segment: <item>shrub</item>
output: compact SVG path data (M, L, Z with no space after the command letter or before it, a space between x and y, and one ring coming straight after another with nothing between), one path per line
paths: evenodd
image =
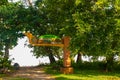
M104 70L105 68L105 62L101 61L90 62L86 61L85 62L73 63L72 64L73 67L79 69L81 69L84 70L82 69L87 70Z
M8 58L4 58L1 53L0 58L0 73L4 73L8 72L9 69L11 69L11 60L8 60Z
M59 60L57 61L55 62L57 63L53 63L49 65L53 68L52 69L60 70L60 67L64 66L63 65L63 60Z

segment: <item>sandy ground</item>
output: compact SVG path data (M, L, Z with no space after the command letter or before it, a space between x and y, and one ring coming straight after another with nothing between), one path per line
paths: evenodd
M14 80L14 78L16 78L16 77L21 77L21 78L29 78L30 80L56 80L51 75L47 74L44 71L43 68L40 67L22 67L19 70L13 73L10 74L9 75L8 77L3 78L3 80L12 80L13 79ZM11 79L12 78L12 79Z

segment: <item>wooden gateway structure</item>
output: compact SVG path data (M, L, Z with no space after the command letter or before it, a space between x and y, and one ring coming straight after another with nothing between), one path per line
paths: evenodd
M69 47L70 37L68 36L63 37L62 39L57 37L54 35L47 35L43 36L38 39L29 32L25 33L24 33L28 38L29 39L29 43L33 46L54 46L63 48L64 53L63 58L64 56L63 61L63 67L61 67L60 71L65 74L68 74L73 73L73 68L71 66L70 51L68 48Z

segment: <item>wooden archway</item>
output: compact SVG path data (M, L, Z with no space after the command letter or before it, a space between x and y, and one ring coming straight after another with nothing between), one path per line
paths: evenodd
M39 39L38 39L29 32L25 33L24 33L28 38L29 39L29 43L33 46L55 46L63 48L64 53L63 58L64 56L63 61L63 67L61 67L60 71L65 74L68 74L73 73L73 68L71 66L70 51L69 48L68 50L70 39L70 37L68 36L63 37L61 40L62 41L54 41L50 43L45 43L43 40Z

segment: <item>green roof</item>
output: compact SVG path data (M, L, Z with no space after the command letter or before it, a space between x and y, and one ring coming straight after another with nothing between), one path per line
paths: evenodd
M43 35L38 38L43 39L59 39L61 38L55 35Z

